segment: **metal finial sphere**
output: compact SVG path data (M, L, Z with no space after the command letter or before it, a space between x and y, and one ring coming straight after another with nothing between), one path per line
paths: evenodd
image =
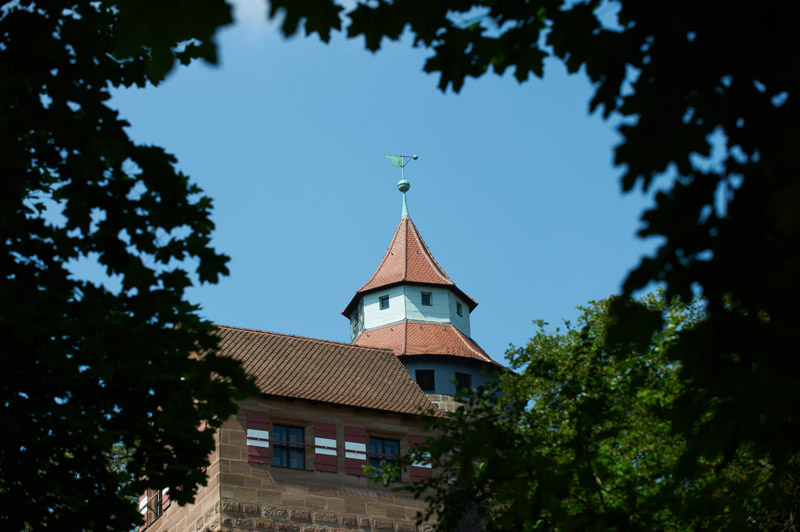
M402 179L397 183L397 187L399 191L403 193L407 192L410 188L410 184L408 180Z

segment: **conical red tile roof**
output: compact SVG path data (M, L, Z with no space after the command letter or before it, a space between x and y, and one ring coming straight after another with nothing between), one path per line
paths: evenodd
M445 355L469 358L491 364L499 367L500 365L489 357L477 343L450 324L409 321L405 320L394 324L364 331L356 339L352 344L364 347L392 349L397 356L421 355Z
M397 227L387 251L377 269L368 282L359 289L354 297L343 312L344 316L349 317L352 308L360 294L403 283L409 283L446 286L450 287L465 300L471 311L479 304L458 288L436 261L419 233L416 227L409 217L403 217Z

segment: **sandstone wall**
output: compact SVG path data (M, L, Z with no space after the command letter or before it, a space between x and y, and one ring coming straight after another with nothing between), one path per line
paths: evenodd
M174 503L148 528L148 532L423 532L430 526L416 527L417 513L425 511L425 504L404 492L395 492L367 478L346 474L344 459L344 425L364 427L369 436L399 440L401 455L409 451L408 435L426 435L422 422L412 416L391 415L344 407L340 408L298 401L251 399L242 404L239 414L225 422L217 435L217 450L212 457L208 485L199 491L195 504L181 507ZM315 471L313 445L306 446L304 470L283 468L247 462L246 429L248 411L269 414L271 422L304 428L305 443L314 443L313 422L318 421L336 424L338 447L338 473ZM401 479L401 484L409 481L407 471Z
M218 452L213 452L210 458L210 466L208 470L208 482L206 486L199 489L194 504L181 507L173 502L159 518L148 528L146 532L192 532L201 531L216 532L220 530L220 464Z
M408 434L425 434L421 421L413 417L375 413L368 411L278 400L252 400L244 403L238 416L225 423L220 433L220 464L221 530L227 531L313 532L370 531L417 532L416 514L425 510L424 503L405 493L394 492L370 479L346 474L344 460L344 425L366 427L368 435L399 440L401 454L408 453ZM246 411L269 413L272 422L305 427L305 442L314 442L312 426L315 420L336 424L339 444L338 473L315 471L313 447L306 448L306 470L296 470L246 462ZM408 481L406 472L401 481Z

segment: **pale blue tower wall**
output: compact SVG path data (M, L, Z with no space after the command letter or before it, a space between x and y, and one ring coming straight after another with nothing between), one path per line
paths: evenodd
M409 285L399 285L365 294L351 316L351 341L355 339L364 330L377 328L406 320L433 323L450 323L467 336L470 336L470 316L469 305L449 289L429 286ZM422 293L430 293L431 305L422 305ZM383 297L388 297L388 308L381 309L379 300ZM461 305L461 316L458 315L458 305Z

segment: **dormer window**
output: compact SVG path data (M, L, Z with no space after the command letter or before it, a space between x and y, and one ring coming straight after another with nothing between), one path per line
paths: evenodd
M432 296L431 292L422 292L421 295L421 304L424 306L430 306L432 305L431 300Z
M380 310L388 309L389 307L389 296L387 295L385 296L380 296L379 299L379 306Z
M462 305L460 302L456 302L456 312L459 317L461 317L463 316Z

